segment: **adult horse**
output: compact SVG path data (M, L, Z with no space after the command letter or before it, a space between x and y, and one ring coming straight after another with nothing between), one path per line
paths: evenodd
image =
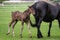
M36 23L34 24L31 23L33 22L30 22L33 27L35 27L36 25L37 29L37 37L39 38L43 37L41 33L40 28L42 21L50 23L49 24L48 37L50 37L50 32L52 24L52 21L55 19L57 19L59 23L59 28L60 26L60 13L59 15L60 11L59 13L60 9L59 11L59 6L55 3L48 2L40 1L38 2L37 2L29 7L32 8L36 11L35 12L34 16Z

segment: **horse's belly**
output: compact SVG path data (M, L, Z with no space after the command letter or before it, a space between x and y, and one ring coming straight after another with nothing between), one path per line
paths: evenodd
M50 22L54 20L55 19L45 19L42 21L46 22Z
M42 20L45 22L50 22L54 20L54 18L52 17L46 17Z

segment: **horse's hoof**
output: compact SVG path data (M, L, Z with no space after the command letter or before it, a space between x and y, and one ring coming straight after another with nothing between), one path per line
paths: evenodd
M50 37L50 35L47 36Z
M38 38L42 38L44 37L38 36Z

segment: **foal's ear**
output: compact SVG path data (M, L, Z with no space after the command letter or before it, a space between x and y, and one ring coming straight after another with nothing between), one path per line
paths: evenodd
M10 12L13 13L15 12Z
M30 8L31 8L31 6L27 6Z

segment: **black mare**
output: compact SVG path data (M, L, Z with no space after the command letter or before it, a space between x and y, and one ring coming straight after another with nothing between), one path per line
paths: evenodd
M34 24L30 21L31 24L34 28L36 25L37 29L37 36L38 38L42 38L43 37L41 33L40 28L42 21L46 22L50 23L49 24L48 37L50 37L50 32L52 24L52 21L55 19L57 19L59 24L59 28L60 26L60 13L59 15L60 11L59 7L60 9L59 5L60 7L59 3L58 5L55 3L46 2L42 1L38 1L40 2L37 2L30 6L31 9L32 7L35 11L35 15L33 15L35 19L36 23Z

